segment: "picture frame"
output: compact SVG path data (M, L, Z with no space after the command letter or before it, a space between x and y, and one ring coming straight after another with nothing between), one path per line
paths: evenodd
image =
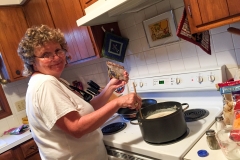
M166 44L177 41L179 41L179 38L176 33L176 27L174 15L172 10L169 11L154 17L147 20L143 21L143 24L145 32L149 45L150 48L153 47L161 45Z

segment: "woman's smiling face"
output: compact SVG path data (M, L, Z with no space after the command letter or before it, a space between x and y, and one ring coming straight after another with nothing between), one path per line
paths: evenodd
M59 43L51 42L47 42L49 43L45 43L43 46L39 46L35 47L34 51L35 57L36 55L35 60L33 66L34 66L34 70L42 73L47 75L51 75L57 78L60 78L62 72L65 67L66 61L66 57L65 53L63 54L56 54L59 50L63 50L62 49ZM46 58L47 56L45 55L51 55L53 56L51 60L51 58ZM45 58L43 58L44 56Z

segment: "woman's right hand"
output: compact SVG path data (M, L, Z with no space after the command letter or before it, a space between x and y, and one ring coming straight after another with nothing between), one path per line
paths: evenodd
M137 110L141 108L142 102L141 98L135 93L132 93L128 94L124 96L122 96L116 99L118 104L119 108L126 108L135 109Z

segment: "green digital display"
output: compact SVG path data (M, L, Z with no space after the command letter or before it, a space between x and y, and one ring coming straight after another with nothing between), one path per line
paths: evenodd
M159 83L160 84L164 84L164 80L160 80Z

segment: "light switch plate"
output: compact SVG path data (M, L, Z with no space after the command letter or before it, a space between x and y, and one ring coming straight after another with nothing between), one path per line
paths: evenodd
M25 108L25 99L21 100L20 100L16 102L15 103L16 108L18 112L24 110Z

